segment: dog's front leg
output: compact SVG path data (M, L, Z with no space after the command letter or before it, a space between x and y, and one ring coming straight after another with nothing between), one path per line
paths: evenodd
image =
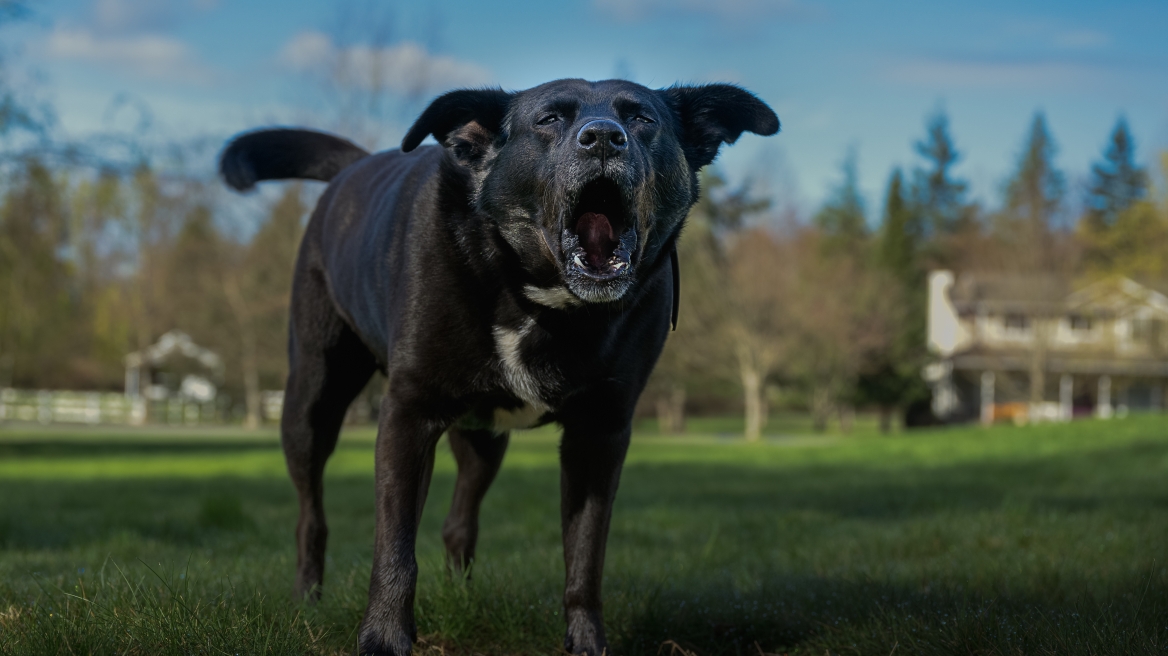
M569 653L601 656L607 648L602 615L601 588L605 550L612 509L631 431L629 424L616 429L603 430L587 425L593 422L574 422L566 420L561 450L561 508L566 580L564 598L565 618L567 622L565 648Z
M409 655L417 634L413 610L418 567L415 557L416 534L432 473L436 443L445 427L440 423L420 416L409 407L396 402L388 395L382 402L376 449L376 521L374 553L368 604L359 634L361 654Z

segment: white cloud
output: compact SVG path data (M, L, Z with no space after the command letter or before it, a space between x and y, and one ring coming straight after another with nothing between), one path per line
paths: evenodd
M323 74L339 85L406 94L420 94L452 88L484 85L491 79L490 71L476 64L462 61L449 56L431 54L416 43L406 42L384 47L361 45L338 47L328 35L313 31L305 31L294 36L281 50L277 57L280 63L296 71Z
M73 60L103 65L145 77L168 79L189 82L208 82L211 78L211 72L196 62L186 44L172 37L154 34L147 34L124 36L102 36L88 30L79 28L74 29L57 27L50 33L45 46L45 53L50 57L63 60Z
M1081 88L1098 80L1101 72L1097 67L1080 63L1061 61L989 61L967 60L911 60L890 65L885 71L885 77L892 82L929 89L961 89L1043 90Z
M313 31L305 31L294 36L281 50L277 59L283 64L295 70L306 71L322 65L327 65L328 60L336 56L336 49L330 37L322 33Z
M164 1L136 0L94 0L92 11L95 25L105 31L117 31L155 25L170 13L169 3Z
M725 19L739 21L779 15L799 15L807 12L807 8L798 0L592 0L595 7L624 22L639 21L659 13L679 13L703 14Z
M218 5L218 0L94 0L91 9L92 20L91 25L99 31L112 33L148 29L154 30L172 23L183 14L191 10L206 11L213 9Z

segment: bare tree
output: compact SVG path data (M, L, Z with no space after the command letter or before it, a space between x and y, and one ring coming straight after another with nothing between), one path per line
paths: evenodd
M797 269L787 300L787 309L793 324L789 362L793 376L801 380L809 391L811 412L816 429L824 430L833 411L846 421L850 414L858 377L875 354L883 352L891 347L896 337L903 305L899 286L890 276L873 266L868 259L850 252L824 248L823 238L816 230L808 230L800 235L789 251Z
M730 308L726 316L725 331L731 341L743 393L745 427L744 434L748 442L760 439L767 413L764 386L787 354L791 329L787 306L790 286L787 252L768 231L755 228L735 235L727 253L727 296Z
M253 429L261 423L261 388L266 372L269 385L280 386L286 374L285 349L288 311L294 263L303 231L303 219L306 209L302 200L302 187L299 183L288 185L249 244L224 251L228 259L222 268L221 285L237 326L241 370L245 396L246 413L245 424Z

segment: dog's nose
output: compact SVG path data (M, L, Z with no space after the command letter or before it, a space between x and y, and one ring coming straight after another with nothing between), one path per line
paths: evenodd
M613 156L626 150L628 146L628 139L627 134L621 125L614 121L607 119L598 119L587 122L580 130L577 137L578 147L592 155L603 156Z

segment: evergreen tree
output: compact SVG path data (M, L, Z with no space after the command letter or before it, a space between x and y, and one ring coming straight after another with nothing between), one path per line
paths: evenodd
M884 219L878 249L878 256L881 265L899 280L907 286L915 285L921 277L918 256L923 235L921 218L911 205L905 194L902 171L898 168L894 171L889 183L886 202Z
M944 111L939 111L928 119L926 139L915 144L916 151L929 162L928 168L918 168L914 173L914 201L919 207L925 219L928 231L933 235L944 235L958 233L971 216L965 198L967 183L952 178L951 169L960 157L949 134L948 119Z
M863 202L858 186L857 164L855 151L851 150L845 159L842 169L843 177L841 184L814 217L813 222L826 235L825 246L831 249L841 246L850 251L867 236L867 227Z
M717 172L706 169L701 172L700 187L703 191L691 212L691 220L702 221L708 225L713 236L720 237L743 228L745 217L768 210L771 203L770 199L756 197L752 194L751 185L747 182L734 189L730 189L727 183Z
M906 196L901 170L896 169L889 182L883 222L876 251L877 266L887 272L889 282L900 288L889 293L889 297L898 299L900 306L886 313L893 334L885 348L874 354L858 379L858 393L863 402L875 404L880 410L881 429L886 432L890 427L892 412L897 407L904 408L919 398L927 398L927 390L921 382L919 372L925 357L925 323L926 317L924 272L920 260L923 220Z
M1048 271L1054 267L1053 225L1061 206L1065 190L1065 176L1053 166L1056 147L1047 127L1044 116L1040 111L1033 119L1016 173L1006 186L1006 203L998 227L999 236L1014 248L1016 263L1025 269Z
M1148 181L1146 171L1136 165L1134 159L1134 144L1125 120L1121 117L1116 124L1102 162L1093 165L1091 182L1087 200L1088 207L1086 216L1087 228L1095 231L1107 229L1115 225L1120 215L1137 201L1145 197Z
M1063 174L1055 168L1053 163L1056 147L1047 127L1043 114L1039 113L1034 117L1017 173L1007 186L1007 206L1017 217L1025 220L1036 228L1048 229L1061 203L1065 189L1065 180Z

